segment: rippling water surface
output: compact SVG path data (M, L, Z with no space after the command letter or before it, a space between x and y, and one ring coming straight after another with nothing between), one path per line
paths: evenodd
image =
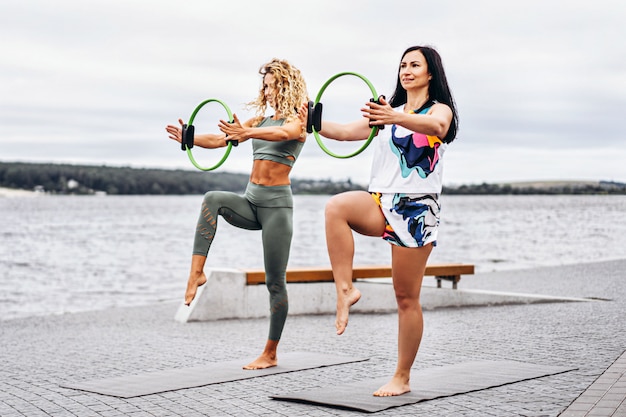
M27 197L0 197L0 320L27 316L100 309L112 306L137 305L163 300L180 299L184 291L196 221L202 196L49 196ZM626 196L444 196L439 244L431 256L430 263L456 262L475 263L478 272L625 258L626 252ZM329 265L324 240L323 209L328 196L297 196L295 200L294 238L290 266ZM227 267L262 267L260 232L237 229L221 220L207 265ZM388 263L390 259L388 244L379 239L357 236L356 264Z

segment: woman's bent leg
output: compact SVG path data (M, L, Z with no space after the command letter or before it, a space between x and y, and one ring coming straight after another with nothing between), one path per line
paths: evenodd
M391 380L375 392L374 396L391 396L400 395L410 391L410 371L418 351L421 342L423 331L423 318L420 300L420 292L424 273L428 258L432 250L432 243L423 247L410 248L392 245L392 271L394 288L398 307L398 360L396 370Z
M204 267L206 260L206 256L198 255L192 255L191 265L190 270L185 296L185 305L190 305L194 298L197 292L197 288L203 285L208 281L204 272Z
M185 297L185 304L189 305L195 297L198 287L205 284L207 279L204 273L206 258L217 229L217 216L222 215L229 223L242 228L256 230L260 228L254 213L245 197L233 193L220 191L207 192L204 197L195 233L191 266Z
M361 294L352 284L352 273L354 253L354 239L352 234L353 230L361 234L369 236L382 236L385 226L385 220L378 206L369 193L362 191L352 191L335 195L327 202L325 210L325 224L327 247L336 288L337 296L336 331L339 336L343 333L348 323L349 310L352 305L359 301Z

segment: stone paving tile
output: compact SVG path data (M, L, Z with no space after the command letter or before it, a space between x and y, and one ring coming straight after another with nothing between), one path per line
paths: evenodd
M609 368L592 383L588 389L577 398L573 402L560 416L564 417L587 416L618 417L626 416L626 352L624 352Z
M199 365L205 363L241 359L243 364L257 356L267 335L267 319L235 320L181 324L172 320L178 304L165 303L154 305L56 316L0 321L0 361L0 415L4 417L49 415L70 416L359 416L359 412L272 400L272 395L391 375L395 365L397 317L392 314L353 314L344 336L334 336L333 316L293 316L289 318L279 353L302 350L369 357L368 361L125 399L61 388L62 383ZM574 371L476 392L429 401L379 412L376 416L556 416L578 411L578 402L604 395L615 416L624 415L625 404L614 407L621 397L612 396L612 389L624 394L626 381L619 380L607 390L606 379L617 375L612 372L602 375L626 350L626 334L622 325L626 302L625 270L626 260L531 270L479 274L464 279L459 287L579 297L591 297L613 300L584 303L558 303L442 309L425 312L425 331L415 370L473 360L515 360L540 364L574 367ZM601 390L586 390L596 381L603 385Z

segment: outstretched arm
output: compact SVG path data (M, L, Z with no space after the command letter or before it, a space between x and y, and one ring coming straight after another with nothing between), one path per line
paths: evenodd
M372 125L379 125L394 124L402 126L412 131L442 138L446 135L452 120L452 110L446 105L441 103L437 103L433 105L427 114L416 114L394 111L384 98L381 98L380 103L370 102L366 103L366 107L361 109L365 117L371 120Z
M364 118L356 121L345 124L327 121L323 121L321 127L320 134L327 138L342 141L354 141L367 139L371 131L368 119Z
M234 119L232 123L221 119L218 126L222 132L228 136L228 140L235 140L242 142L251 138L273 141L298 140L304 140L306 137L306 104L303 104L299 112L298 119L293 120L286 123L281 126L255 127L252 126L254 119L251 119L244 123L241 123L236 115L232 115Z
M221 134L194 134L194 145L205 148L218 148L226 146L226 139L225 135L220 133ZM169 138L178 142L181 143L182 139L182 126L184 123L182 119L177 120L181 126L169 125L166 126L166 130L169 134Z

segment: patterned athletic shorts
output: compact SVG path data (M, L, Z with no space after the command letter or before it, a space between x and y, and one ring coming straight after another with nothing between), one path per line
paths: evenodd
M422 247L432 242L435 247L440 219L440 206L438 200L439 195L423 194L406 194L400 193L392 194L371 192L372 196L381 209L386 220L386 227L382 237L392 244L405 247Z

